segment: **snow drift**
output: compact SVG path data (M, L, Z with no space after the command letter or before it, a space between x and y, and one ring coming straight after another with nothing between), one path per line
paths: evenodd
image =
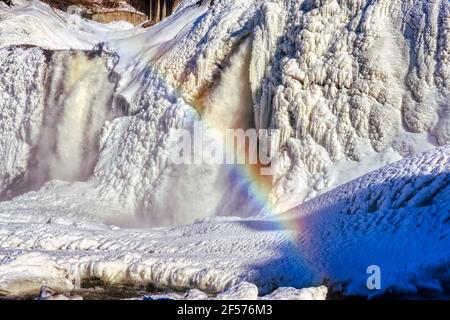
M43 222L26 220L23 213L12 215L2 211L0 217L0 290L5 294L38 293L41 285L46 284L58 290L74 289L84 279L99 278L108 283L145 283L161 288L184 290L194 288L212 293L221 292L243 281L257 284L261 296L279 287L294 287L301 288L319 285L327 281L328 286L350 295L376 296L387 292L403 294L441 294L447 290L450 283L449 266L450 262L449 185L450 147L442 147L395 163L362 177L304 204L277 218L256 219L218 218L180 227L145 230L129 230L89 222L78 217ZM371 264L380 266L382 273L381 290L369 290L366 285L368 268Z

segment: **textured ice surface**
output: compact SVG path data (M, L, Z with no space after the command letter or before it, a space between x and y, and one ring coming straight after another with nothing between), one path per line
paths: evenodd
M79 31L67 31L67 14L52 11L44 5L21 6L5 10L1 23L17 27L25 24L17 19L40 17L32 23L43 24L56 18L59 24L40 35L18 35L13 42L6 33L0 37L5 44L34 44L33 39L55 44L54 33L79 35L86 28L97 36L87 38L109 42L101 50L117 52L119 56L118 66L109 58L104 63L114 69L116 90L113 101L103 101L104 109L119 108L128 115L105 123L99 135L98 160L86 187L97 194L98 200L122 208L122 216L114 218L129 220L134 216L148 225L161 225L187 223L212 215L232 215L249 216L262 212L258 202L247 190L254 187L253 180L237 176L234 168L223 166L175 166L167 160L173 146L173 130L179 128L192 129L192 122L200 118L211 127L246 128L250 127L279 129L282 135L276 143L280 149L272 154L278 165L269 199L273 211L281 212L336 186L403 157L446 143L448 96L448 30L449 5L447 1L385 1L373 3L362 1L235 1L200 2L186 1L173 15L149 30L137 28L115 33L104 31L104 26L84 20ZM1 103L7 113L20 113L38 125L43 112L37 112L45 94L38 76L31 75L56 72L50 62L44 67L39 49L20 49L14 59L9 52L11 48L0 53L1 67L10 69L0 82L8 84L13 74L21 77L22 84L14 90L3 90L3 101L17 100L15 104ZM25 163L33 142L20 142L21 149L4 154L3 186L28 169ZM19 97L27 89L36 97L29 103ZM9 130L11 135L19 136L18 116ZM29 57L26 65L8 62L19 57ZM95 45L81 47L73 40L71 48L91 48ZM72 89L66 96L80 97ZM31 131L25 122L21 129ZM90 86L88 78L81 85Z
M83 223L82 218L41 222L21 222L27 214L31 217L39 214L39 207L16 215L0 214L0 289L9 294L39 291L41 285L48 284L57 289L66 289L79 279L98 278L111 283L129 282L148 283L162 288L183 289L195 288L208 292L220 292L242 281L256 284L261 296L279 287L300 288L321 285L324 280L348 294L375 295L388 291L416 294L420 290L441 293L449 286L450 244L449 204L450 198L450 146L441 148L406 159L369 174L302 205L288 213L274 219L212 220L186 226L146 230L129 230L99 224ZM382 270L381 289L372 291L367 288L367 267L377 264Z
M8 201L0 202L0 290L10 295L39 290L42 283L63 290L72 288L77 279L97 277L110 282L134 281L174 289L193 288L218 293L243 281L255 284L263 295L279 287L310 287L328 283L343 287L348 294L376 295L391 289L414 294L418 290L443 291L449 284L448 194L449 147L435 148L449 143L449 24L450 6L448 1L371 1L218 0L212 1L185 1L173 15L151 29L135 28L116 32L118 26L105 26L54 11L39 2L0 9L0 198ZM214 127L265 128L280 129L279 151L272 154L278 165L268 211L250 191L256 182L225 166L175 166L167 160L174 143L173 128L191 128L197 118ZM41 149L48 117L56 121L49 132L59 139L50 153L49 172L31 192L21 187L39 163L33 156ZM378 265L382 268L382 290L374 292L366 289L367 266ZM255 216L262 212L283 211L296 207L290 213L272 218L218 218L214 216ZM95 152L95 161L80 161L86 148ZM185 225L178 227L138 230L127 228L165 225ZM64 116L53 118L50 109L65 109ZM358 177L355 181L318 196L326 191ZM99 112L86 118L81 110Z
M182 295L178 294L169 294L145 296L140 299L146 300L158 300L163 299L180 300L203 300L207 299L218 300L254 300L258 299L258 292L258 288L253 284L242 282L228 289L224 292L215 296L209 296L203 292L196 289L191 289ZM266 300L325 300L327 295L327 288L323 286L319 287L299 289L291 288L279 288L272 293L261 297L259 299Z
M14 183L14 179L25 174L32 146L38 141L41 121L43 115L45 91L44 87L45 67L45 57L41 49L36 48L28 49L17 48L15 49L0 49L0 111L1 115L0 128L0 198L10 184Z

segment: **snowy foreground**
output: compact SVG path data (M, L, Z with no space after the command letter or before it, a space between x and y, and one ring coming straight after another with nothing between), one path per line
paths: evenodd
M22 222L13 215L1 215L0 238L1 242L0 291L10 294L19 294L29 290L39 290L42 283L61 290L73 288L73 279L97 277L111 283L127 281L152 284L161 288L184 289L195 288L209 292L219 292L242 281L255 283L262 295L282 286L305 287L321 284L325 278L337 284L345 284L347 294L372 294L366 287L366 270L369 265L379 265L382 270L383 291L390 289L410 294L423 290L439 293L449 284L450 246L450 147L444 147L402 161L370 174L309 202L278 218L272 219L244 220L234 219L205 221L188 226L153 230L133 231L98 225L88 225L67 221L65 226L59 221L44 223Z
M119 23L103 25L50 9L40 1L17 1L11 9L0 1L0 296L38 295L43 285L64 293L77 289L81 281L97 278L109 284L140 284L187 293L162 296L175 299L224 298L326 299L327 287L342 294L372 297L392 292L404 295L448 294L450 283L450 87L450 5L447 0L343 1L246 0L184 1L173 15L150 29ZM282 135L275 141L277 166L270 192L257 191L261 180L242 170L223 165L176 166L167 160L174 143L173 129L190 129L198 118L215 128L278 129ZM370 265L381 269L381 288L372 290L366 285Z

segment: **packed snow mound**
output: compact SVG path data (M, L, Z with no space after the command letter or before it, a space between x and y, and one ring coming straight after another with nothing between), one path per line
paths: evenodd
M385 210L395 210L425 208L431 206L443 206L449 200L450 192L450 162L449 147L436 148L431 152L419 154L409 157L395 164L365 175L328 193L300 206L294 210L300 213L304 211L310 214L314 214L317 208L332 208L332 210L351 215L366 213L372 213Z
M312 252L302 251L316 263L322 261L324 265L316 267L326 272L324 276L332 269L334 273L330 280L348 284L345 290L347 294L357 294L363 292L370 296L380 294L368 290L366 284L367 277L366 270L367 266L378 266L382 273L382 292L390 291L416 294L420 291L439 293L449 289L450 242L450 146L445 146L403 160L368 174L306 203L292 210L287 216L295 220L286 223L298 231L298 240L303 249L310 248ZM327 258L322 260L317 255Z
M408 295L421 293L440 294L447 292L450 284L450 217L449 213L450 191L448 184L450 177L450 147L446 146L401 161L369 174L366 178L372 182L365 186L360 178L276 218L256 219L213 219L182 227L141 230L129 230L89 222L81 218L40 222L20 221L21 217L26 217L26 211L12 215L0 212L0 290L7 295L39 292L40 287L47 284L58 290L71 290L84 279L98 278L110 284L123 283L150 284L160 288L183 290L194 288L210 293L220 293L244 281L258 286L258 295L265 295L280 287L304 288L321 285L326 281L329 287L349 295L375 296L390 292ZM398 193L398 199L405 199L413 187L420 195L438 185L437 192L428 192L427 202L404 202L395 208L394 204L374 209L373 202L366 191L382 189L387 199ZM372 290L367 285L369 266L378 266L381 271L381 288ZM349 202L359 208L357 213L348 212ZM403 176L407 176L408 184L400 183ZM423 182L423 177L428 177L428 188ZM320 296L321 289L309 297ZM282 293L274 291L274 297Z
M192 289L188 291L183 295L174 293L173 294L153 295L145 296L137 299L150 300L159 300L163 299L170 300L248 300L255 300L259 299L264 300L326 300L327 294L327 290L326 286L299 289L291 288L280 288L269 294L258 298L258 288L253 284L242 282L229 288L224 292L210 298L206 293L196 289Z
M326 300L327 296L328 289L324 286L319 286L321 287L317 287L298 289L287 287L279 288L268 295L262 297L261 299L266 300Z

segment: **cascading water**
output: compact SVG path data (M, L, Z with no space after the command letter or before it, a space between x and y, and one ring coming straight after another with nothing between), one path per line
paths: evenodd
M10 198L28 191L37 189L49 180L80 181L88 179L92 172L98 157L98 140L101 129L105 122L114 116L112 109L113 100L116 84L108 65L108 57L102 54L102 50L88 52L80 51L63 51L47 52L47 58L46 73L42 83L45 89L38 136L31 148L25 173L13 182L4 193L3 198Z
M220 164L207 164L179 166L171 165L167 160L171 145L171 133L173 129L188 127L186 119L194 120L196 111L188 102L198 101L200 118L208 127L222 131L226 129L249 129L255 126L252 92L250 84L250 66L252 58L252 39L244 32L236 41L230 41L230 48L218 62L221 67L207 83L204 96L173 93L169 87L177 87L175 82L171 86L164 75L159 75L156 55L151 52L152 60L142 56L138 65L130 57L133 48L149 43L160 49L170 45L161 45L161 41L173 41L164 36L160 40L134 39L131 44L125 40L119 44L111 42L111 49L117 46L128 50L117 50L121 61L116 70L124 78L115 94L116 81L111 81L111 70L103 56L81 51L46 51L45 76L41 82L45 89L39 94L43 101L39 116L35 121L38 129L34 140L26 144L30 151L23 157L27 162L12 184L8 183L7 199L38 189L51 180L61 180L63 183L48 184L41 191L46 194L57 194L60 199L71 198L71 185L64 189L65 182L82 181L87 183L72 184L78 193L81 184L98 203L107 204L107 210L97 210L108 214L116 208L126 225L136 216L142 225L172 225L190 223L198 219L218 215L231 215L239 211L239 215L248 216L260 211L254 205L252 196L248 195L251 181L239 166ZM123 106L129 116L113 120L103 127L104 122L113 117L109 110L111 105ZM193 21L206 11L208 4L190 6L186 19ZM77 213L94 214L95 208L86 208L84 200L72 205ZM154 35L175 32L165 29L163 24ZM205 150L216 145L216 140L205 143ZM179 102L177 109L173 106L175 99ZM183 35L182 28L176 32Z
M108 109L112 101L115 85L109 81L109 72L102 57L88 57L84 52L56 52L53 56L49 69L47 101L43 128L36 155L37 173L46 175L45 179L58 179L70 181L83 180L88 178L95 164L97 153L97 139L104 122L109 118Z

